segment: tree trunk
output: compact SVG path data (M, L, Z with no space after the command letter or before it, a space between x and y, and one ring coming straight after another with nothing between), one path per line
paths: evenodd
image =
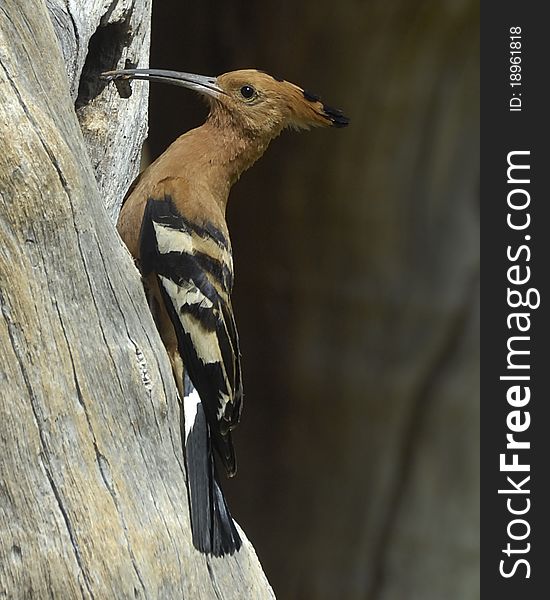
M154 14L153 65L213 75L228 70L253 66L302 85L343 109L352 119L348 129L284 134L234 189L229 202L229 218L235 257L236 280L234 306L241 337L246 402L242 423L235 437L241 472L234 485L233 509L244 520L276 592L286 600L473 600L479 596L479 380L478 317L479 47L478 2L471 0L373 0L368 2L308 0L298 3L236 1L211 5L190 2L183 11L178 2L165 0ZM180 106L194 100L179 89L152 88L152 147L154 155L191 124Z
M191 540L181 441L180 410L170 366L148 309L139 275L112 224L126 187L136 173L139 151L146 129L146 86L125 101L96 79L99 71L129 62L147 64L150 8L149 0L56 2L40 0L5 0L0 8L0 271L0 598L273 598L272 592L248 540L234 557L216 559L195 552Z

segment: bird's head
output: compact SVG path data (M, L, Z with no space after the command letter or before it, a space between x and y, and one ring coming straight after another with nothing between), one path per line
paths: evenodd
M210 118L231 123L255 136L275 137L283 129L287 127L302 129L318 126L345 127L350 120L339 110L330 107L317 96L287 81L278 79L263 72L251 69L232 71L216 77L210 77L172 71L152 69L129 69L104 73L103 77L109 80L140 79L169 83L195 90L208 98L211 106Z
M220 91L215 97L215 102L221 105L220 109L228 111L244 127L255 133L277 134L286 127L302 129L318 126L331 126L342 127L348 125L349 119L342 112L323 103L319 97L287 81L275 78L261 71L248 69L225 73L216 78L216 84Z

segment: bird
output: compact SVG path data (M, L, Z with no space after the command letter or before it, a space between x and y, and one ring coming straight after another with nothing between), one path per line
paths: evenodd
M193 90L206 98L210 111L204 123L178 137L165 152L138 176L125 196L117 223L118 232L140 269L150 307L169 357L183 407L183 440L193 546L200 552L217 556L231 555L240 549L242 542L220 486L215 454L229 478L236 474L236 459L231 434L240 420L243 398L241 359L237 329L231 301L234 273L230 236L226 220L226 207L231 187L263 154L271 141L286 128L303 129L320 126L341 128L350 122L341 111L326 104L316 95L294 84L256 69L243 69L212 77L160 69L122 69L102 73L102 79L124 85L133 79L168 83Z

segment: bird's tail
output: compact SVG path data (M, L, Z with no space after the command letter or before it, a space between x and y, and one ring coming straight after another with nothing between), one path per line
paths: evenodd
M211 439L203 407L199 395L186 374L184 386L184 411L185 439L184 444L193 545L201 552L218 556L232 554L240 548L242 543L217 479Z

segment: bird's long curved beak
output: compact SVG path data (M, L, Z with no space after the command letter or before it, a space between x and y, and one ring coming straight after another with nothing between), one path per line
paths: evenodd
M167 83L184 87L208 95L215 96L226 93L217 84L216 77L211 77L167 70L151 69L125 69L121 70L108 71L101 74L101 78L108 81L138 79L142 80Z

